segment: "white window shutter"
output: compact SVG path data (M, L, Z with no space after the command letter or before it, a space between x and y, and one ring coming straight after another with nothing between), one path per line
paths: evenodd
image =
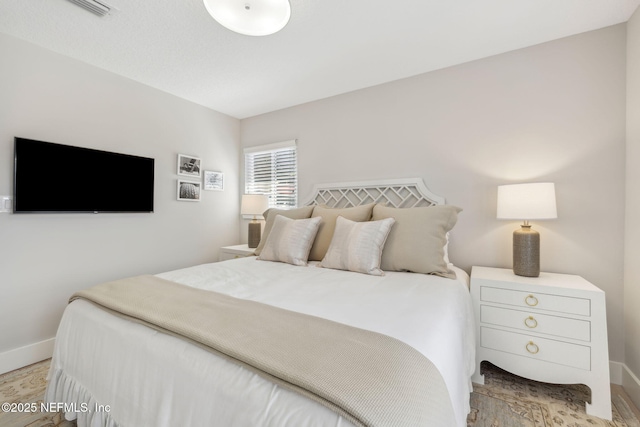
M248 148L244 149L245 161L245 194L264 194L269 196L269 207L275 207L285 209L297 207L297 157L295 141L285 141L285 142Z

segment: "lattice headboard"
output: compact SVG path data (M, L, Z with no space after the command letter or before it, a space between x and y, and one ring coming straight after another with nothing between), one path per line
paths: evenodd
M322 184L315 185L312 192L312 197L302 204L305 206L309 205L324 204L330 207L340 208L357 206L370 203L385 203L389 206L400 208L405 208L445 204L445 199L431 192L425 185L421 178L408 178L402 179Z

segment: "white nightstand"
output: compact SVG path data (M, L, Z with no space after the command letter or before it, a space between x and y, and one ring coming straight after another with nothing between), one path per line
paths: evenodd
M591 388L591 404L587 403L586 413L611 421L611 407L608 346L605 301L604 292L579 276L547 273L542 273L536 278L516 276L510 269L487 268L474 266L471 275L471 290L476 322L476 369L472 379L475 383L484 384L484 378L480 372L480 362L486 361L517 375L538 381L563 384L584 384Z
M219 255L219 261L223 261L238 258L252 256L254 255L255 248L249 248L247 244L228 246L220 248Z

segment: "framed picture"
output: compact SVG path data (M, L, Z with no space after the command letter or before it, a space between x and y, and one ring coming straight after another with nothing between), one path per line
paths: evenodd
M222 172L212 171L204 171L204 190L211 190L224 191L224 175Z
M200 201L201 183L197 182L178 180L177 183L177 200L184 201Z
M182 154L178 154L177 169L178 176L179 175L194 177L201 177L201 159L199 158Z

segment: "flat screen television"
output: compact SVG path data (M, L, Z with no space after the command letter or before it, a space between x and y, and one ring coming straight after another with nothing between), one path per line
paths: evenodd
M13 205L14 213L85 213L154 212L154 159L16 137L14 149L14 196Z

